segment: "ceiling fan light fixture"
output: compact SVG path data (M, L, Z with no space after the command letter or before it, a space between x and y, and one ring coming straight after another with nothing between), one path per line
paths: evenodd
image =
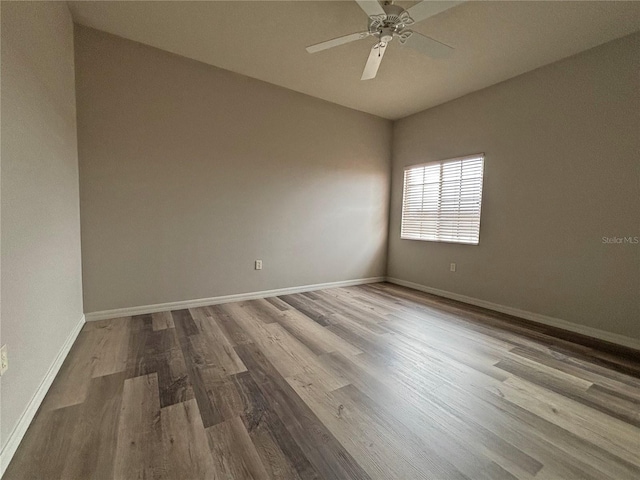
M378 36L381 42L385 43L389 43L393 38L394 34L394 30L389 28L383 28L378 34Z

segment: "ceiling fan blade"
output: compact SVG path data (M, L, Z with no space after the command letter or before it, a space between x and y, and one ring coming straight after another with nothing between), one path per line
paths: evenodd
M451 55L454 49L447 45L425 36L416 32L409 31L405 31L400 34L400 44L414 49L421 53L434 58L445 58Z
M334 47L355 41L367 37L371 34L368 32L358 32L326 41L321 43L306 47L306 50L310 53L314 53Z
M439 1L423 0L423 1L409 8L407 11L414 22L419 22L456 6L462 3L466 3L463 1Z
M378 43L372 47L367 61L362 75L361 80L366 80L375 78L388 44Z
M367 16L386 15L385 11L377 0L355 0L358 4L367 15Z

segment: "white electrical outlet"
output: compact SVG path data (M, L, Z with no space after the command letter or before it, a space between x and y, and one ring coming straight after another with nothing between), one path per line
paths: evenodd
M456 263L450 263L450 271L452 272L456 272Z
M7 345L5 345L0 348L0 375L4 374L8 368L8 354Z
M263 266L263 264L262 260L256 260L255 263L255 270L262 270Z

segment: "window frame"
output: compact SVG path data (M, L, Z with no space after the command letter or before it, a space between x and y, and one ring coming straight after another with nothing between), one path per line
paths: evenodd
M440 160L430 161L406 166L403 168L402 201L401 215L400 236L400 240L416 241L465 245L478 246L480 242L480 233L482 210L484 187L485 165L486 157L484 152L474 154ZM477 242L470 242L455 240L447 240L407 237L402 234L404 221L405 207L406 171L432 165L441 165L454 162L461 162L467 160L482 158L482 177L480 185L480 197L478 217L478 235ZM438 183L441 192L442 179Z

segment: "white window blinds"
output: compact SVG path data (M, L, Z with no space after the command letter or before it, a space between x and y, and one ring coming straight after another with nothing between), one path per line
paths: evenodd
M484 155L479 154L471 156L407 167L404 172L404 185L401 232L401 238L408 239L473 244L478 244L481 208Z

